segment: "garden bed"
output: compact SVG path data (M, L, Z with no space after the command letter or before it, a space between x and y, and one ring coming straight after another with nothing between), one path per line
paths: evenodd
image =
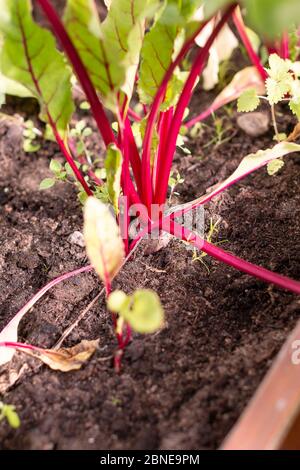
M150 336L135 335L124 356L122 372L118 376L113 369L111 360L117 344L103 300L96 305L63 344L68 347L83 339L100 339L100 349L79 372L58 373L30 362L31 366L5 395L5 402L16 405L22 424L19 430L11 430L4 421L0 425L0 447L6 449L213 449L219 446L252 396L300 314L300 302L296 296L260 282L208 258L203 258L209 270L202 263L192 261L192 252L182 243L172 240L169 246L149 255L146 241L142 243L114 282L114 286L130 292L139 287L149 287L157 292L166 311L167 325L162 331ZM0 202L0 269L0 327L4 326L36 291L57 275L87 264L85 249L70 242L70 234L82 228L82 211L72 187L62 183L45 192L38 191L39 182L47 176L50 158L59 156L58 146L45 141L37 154L24 154L22 150L22 128L19 122L4 117L0 123ZM225 249L248 260L295 279L300 278L299 213L300 156L285 158L286 164L277 176L271 178L263 168L207 205L207 218L221 219L218 240L225 241ZM177 155L175 165L186 180L178 189L180 202L189 201L229 175L247 153L272 146L272 129L262 138L253 139L239 130L231 140L223 145L202 147L213 138L213 126L195 142L187 144L193 156ZM52 347L63 332L103 287L94 274L82 274L54 288L24 317L19 329L19 340L44 347ZM7 111L36 115L29 102L19 102ZM281 117L279 124L287 127L292 124ZM236 126L236 113L230 117L231 126ZM95 141L95 145L101 152L101 144Z

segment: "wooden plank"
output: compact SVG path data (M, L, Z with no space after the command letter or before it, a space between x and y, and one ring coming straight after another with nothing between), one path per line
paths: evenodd
M273 450L283 448L300 448L300 326L299 322L283 346L276 359L254 396L236 424L223 443L220 449L227 450Z

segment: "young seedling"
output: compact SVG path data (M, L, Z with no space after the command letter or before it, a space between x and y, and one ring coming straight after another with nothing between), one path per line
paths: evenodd
M4 420L5 419L11 427L15 429L19 428L21 423L18 415L15 409L15 406L6 404L1 401L0 402L0 421Z
M168 203L171 204L173 195L177 195L178 197L179 193L177 192L175 192L175 188L179 185L183 183L184 183L184 178L182 178L178 170L176 172L176 175L175 172L173 172L171 173L169 179L170 194L169 196Z
M219 230L218 226L221 220L222 219L218 219L214 224L212 217L210 220L210 224L208 233L206 237L207 242L212 243L219 232ZM201 262L206 269L209 275L210 271L209 268L207 264L204 260L204 259L207 255L207 253L203 252L199 254L197 250L195 248L193 251L192 262L196 262L197 261ZM227 243L227 240L222 240L215 243L215 247L222 244Z
M76 152L77 156L83 156L86 161L86 167L82 169L84 171L88 169L88 165L93 166L93 156L87 147L86 142L87 137L92 136L92 129L86 125L85 121L82 120L76 123L75 128L71 129L70 133L70 137L75 140Z
M39 143L37 141L38 138L42 137L42 133L39 129L35 127L35 126L33 122L34 121L28 120L24 122L23 138L24 136L23 147L24 152L29 153L33 153L38 151L41 147Z
M108 309L113 313L113 321L118 341L118 350L115 356L115 369L119 372L121 364L121 359L125 348L131 338L131 328L138 333L152 333L163 327L164 317L164 313L158 297L156 293L145 289L138 290L129 296L121 291L116 291L112 292L111 284L115 276L117 275L123 264L125 254L124 247L120 234L119 228L107 205L105 205L97 199L90 197L86 203L84 211L84 234L87 253L91 262L100 278L104 283L106 292Z
M300 121L300 70L298 64L288 59L282 59L276 54L272 54L269 59L269 68L267 69L268 77L266 80L266 96L262 96L258 95L255 89L249 89L242 94L238 100L238 112L247 112L254 111L260 104L261 99L267 101L270 106L273 125L275 133L274 139L278 142L287 140L287 134L279 132L276 115L275 105L281 102L288 102L290 110ZM269 163L267 169L270 176L275 175L284 165L283 160L278 160Z
M276 120L275 105L281 102L285 101L289 103L289 107L293 114L300 120L300 71L299 66L288 59L282 59L276 54L272 54L269 59L269 68L267 69L268 77L266 80L266 88L267 96L262 96L258 95L255 89L250 89L243 93L238 100L238 112L247 112L254 111L260 105L260 100L264 100L268 102L271 108L272 119L275 132L275 139L279 142L287 139L286 134L279 133L277 122Z

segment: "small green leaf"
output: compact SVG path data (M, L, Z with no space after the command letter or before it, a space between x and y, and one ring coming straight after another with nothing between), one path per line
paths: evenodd
M52 172L56 174L61 172L62 170L62 166L60 162L56 160L52 159L50 162L49 168Z
M280 81L287 78L289 74L290 66L290 62L289 60L285 60L278 56L278 54L274 53L270 55L269 59L269 63L270 69L267 69L267 73L268 72L270 77L277 81Z
M276 135L274 135L273 140L274 140L278 142L283 142L287 140L287 134L285 133L279 133Z
M276 81L275 79L271 78L267 78L266 82L266 86L267 94L270 105L272 105L276 104L281 101L284 97L290 90L290 84L289 82L281 81Z
M253 111L259 106L260 100L255 89L251 88L252 89L245 90L242 94L238 99L238 112L249 112Z
M19 428L21 423L20 420L20 419L16 411L15 412L15 407L11 405L4 405L3 408L3 414L6 418L10 426L15 429Z
M284 161L280 159L276 159L268 163L267 167L267 171L270 176L273 176L278 173L280 169L284 166Z
M23 150L27 153L32 153L36 152L41 149L40 144L34 144L32 141L32 139L25 139L23 143Z
M83 206L86 203L88 196L85 191L80 191L78 194L78 199Z
M107 175L106 170L105 168L99 168L95 170L95 172L96 176L102 180L106 180Z
M122 291L121 290L117 290L113 292L112 292L109 297L107 303L108 308L111 312L118 313L120 312L125 303L129 297Z
M44 178L46 179L42 180L39 186L40 191L41 190L45 190L50 188L54 186L55 184L55 179L53 178Z
M75 128L79 135L80 133L81 135L81 133L86 126L86 124L84 120L83 120L76 122Z
M76 150L78 155L82 155L84 153L85 149L84 143L81 141L79 141L76 146Z
M129 323L136 332L145 334L148 333L153 333L163 327L164 319L164 312L157 294L150 290L142 289L136 291L130 298L130 303L125 302L125 309L123 306L118 314L123 317L125 321Z
M268 99L270 104L272 105L276 104L283 99L285 95L291 91L293 84L293 77L291 73L290 74L291 63L289 60L285 60L281 58L276 54L271 54L269 60L270 68L265 70L268 72L269 76L266 81L266 87Z
M107 186L107 183L104 184L96 187L94 193L95 197L101 201L102 202L106 204L110 203L110 199Z
M31 120L26 120L24 124L27 129L33 129L34 127L34 122Z
M88 110L90 109L90 105L89 102L85 101L81 102L79 107L80 107L81 110Z
M164 312L158 296L154 291L146 289L136 290L130 297L123 292L118 290L114 292L109 296L107 304L109 310L115 313L118 313L121 318L131 325L134 330L139 333L152 333L162 328L164 321Z
M45 128L44 135L44 139L48 141L56 142L56 140L52 129L50 125L48 124L47 123Z
M65 171L66 171L68 176L73 177L74 177L74 173L69 163L66 163L65 166ZM75 163L78 169L79 167L80 169L80 163L75 161Z
M23 136L27 138L32 140L35 139L36 135L34 131L32 130L34 129L29 128L28 129L24 129L23 134Z
M87 127L83 130L82 135L84 137L90 137L88 136L92 135L92 129L89 127Z
M298 98L294 98L289 102L289 106L291 110L297 117L300 122L300 99Z

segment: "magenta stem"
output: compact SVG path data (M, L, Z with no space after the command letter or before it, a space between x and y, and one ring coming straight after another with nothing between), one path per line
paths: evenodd
M143 143L142 162L142 180L144 184L142 201L148 208L150 211L153 190L152 186L151 167L150 163L151 159L151 145L156 122L159 112L161 103L163 102L168 83L172 76L176 68L181 62L190 48L193 46L195 39L207 23L206 21L205 23L201 24L197 30L183 46L176 59L169 67L155 96L149 115ZM147 112L146 108L145 112Z
M170 226L170 233L180 239L190 243L197 248L218 260L236 269L259 279L265 282L273 284L281 288L286 289L300 295L300 282L293 280L281 275L272 272L266 269L243 260L231 254L226 252L220 248L213 245L204 240L194 233L180 225L174 222L172 222Z
M135 140L130 123L128 117L126 117L124 123L124 137L126 142L128 146L129 158L137 188L140 199L142 196L142 186L143 188L141 177L141 161L138 149Z
M4 342L0 342L0 347L6 347L16 349L27 349L32 351L35 350L39 350L41 349L32 345L26 344L25 343L13 342L6 341Z
M169 177L176 146L177 139L180 129L185 110L188 105L191 98L195 83L198 77L202 72L205 66L209 51L218 34L232 13L232 12L236 5L233 5L228 8L214 29L203 48L198 53L192 67L178 102L174 116L169 130L167 151L164 157L165 159L164 169L163 173L158 175L158 178L160 182L155 195L155 200L158 204L162 204L165 202L167 193Z
M44 12L55 34L60 41L63 48L72 64L78 79L83 89L90 104L96 122L100 132L106 145L115 142L115 138L102 105L97 95L96 91L80 57L69 36L61 20L49 1L50 0L37 0L37 1Z
M214 106L211 106L201 113L190 120L184 124L185 127L190 128L194 126L197 123L202 121L211 115L215 110L219 108L219 104L215 109Z
M255 67L256 67L263 81L265 81L268 77L267 73L262 65L259 57L254 50L250 40L247 33L246 29L239 7L236 7L235 11L233 11L232 16L235 25L237 29L241 39L245 47L250 59Z
M130 108L128 108L128 115L134 120L138 122L140 122L142 119L142 117L135 112L135 111Z
M159 175L161 175L164 170L166 159L165 157L167 152L167 148L169 144L169 132L174 112L174 108L172 107L163 113L162 114L159 129L159 144L156 161L153 170L154 191L156 192L158 187L160 184Z
M88 196L92 196L93 194L87 183L84 178L80 170L78 169L76 164L72 156L68 150L56 127L56 126L51 117L49 113L48 114L48 118L54 134L56 140L66 160L69 164L76 178L81 185Z
M36 293L17 313L12 319L4 328L1 332L2 335L5 330L10 330L11 325L14 325L21 320L26 313L38 302L38 300L44 296L46 292L56 285L70 278L82 273L92 271L93 267L90 265L75 270L62 275L56 278L51 281Z
M286 60L287 58L288 60L290 55L289 52L289 36L287 32L284 32L283 34L281 46L281 57Z

